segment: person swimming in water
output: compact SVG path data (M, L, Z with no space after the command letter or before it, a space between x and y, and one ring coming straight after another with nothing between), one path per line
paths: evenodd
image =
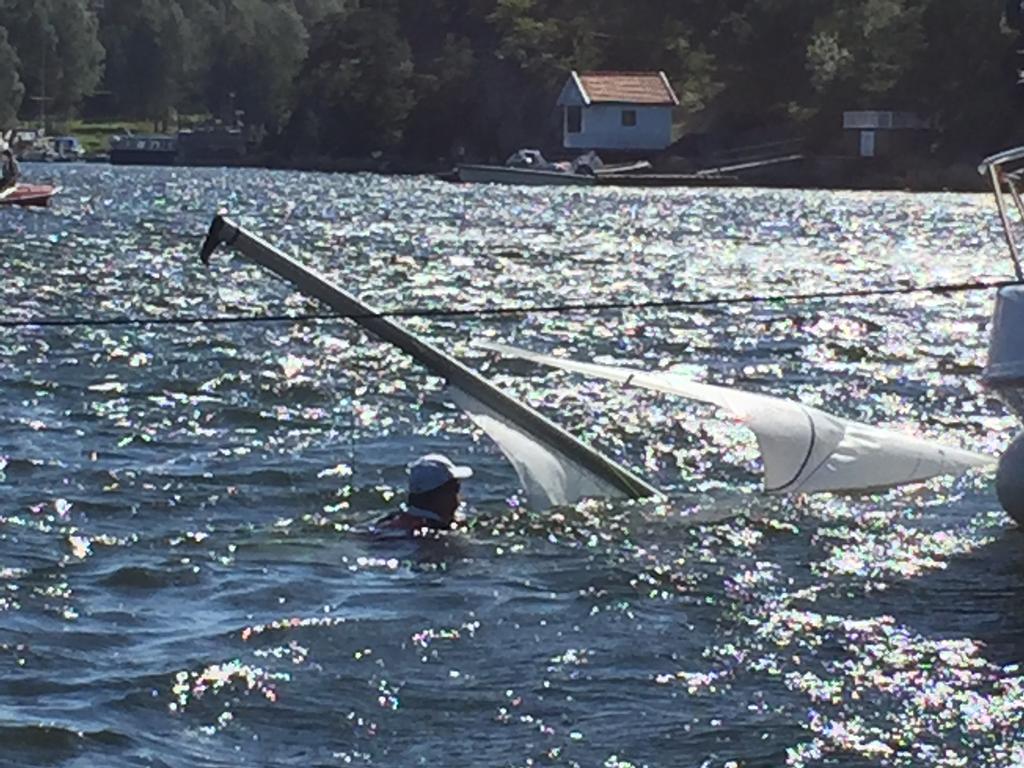
M404 532L411 534L424 529L437 530L450 530L455 522L455 514L461 505L461 481L472 477L473 471L470 467L456 465L443 454L427 454L409 465L408 498L403 509L384 518L374 524L373 529L381 533Z

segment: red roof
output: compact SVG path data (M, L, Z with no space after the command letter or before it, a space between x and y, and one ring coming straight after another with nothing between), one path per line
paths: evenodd
M584 97L589 103L624 103L650 105L678 106L679 101L664 72L587 72L578 74L573 72L574 78L578 81Z

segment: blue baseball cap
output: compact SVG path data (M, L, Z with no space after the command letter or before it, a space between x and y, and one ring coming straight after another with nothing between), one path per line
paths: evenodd
M408 465L409 475L408 487L411 494L418 494L427 493L440 487L453 480L463 480L472 476L473 472L470 467L457 465L445 456L441 454L427 454Z

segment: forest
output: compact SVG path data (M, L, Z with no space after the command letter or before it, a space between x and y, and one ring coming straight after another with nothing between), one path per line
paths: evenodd
M744 132L760 126L779 126L812 142L835 131L843 109L890 109L916 111L934 121L937 151L953 156L991 149L1014 140L1020 108L1018 6L995 0L631 0L405 0L0 0L0 128L36 124L43 113L58 124L77 117L146 120L169 127L182 115L226 116L239 111L266 147L285 156L300 152L351 158L377 152L407 157L494 156L555 134L555 98L570 69L665 70L679 94L678 132Z

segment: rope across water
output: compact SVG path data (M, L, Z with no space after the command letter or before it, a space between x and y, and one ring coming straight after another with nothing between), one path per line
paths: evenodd
M800 302L922 294L943 295L997 289L1024 283L1014 280L978 281L947 284L768 295L717 296L698 298L668 298L638 302L622 301L529 305L468 309L418 308L394 308L371 314L350 314L328 313L296 314L186 316L56 317L0 319L0 328L12 329L45 328L168 326L214 325L315 322L325 322L373 317L400 318L469 318L482 319L534 314L595 313L605 311L659 309L694 309L717 306L796 303Z

